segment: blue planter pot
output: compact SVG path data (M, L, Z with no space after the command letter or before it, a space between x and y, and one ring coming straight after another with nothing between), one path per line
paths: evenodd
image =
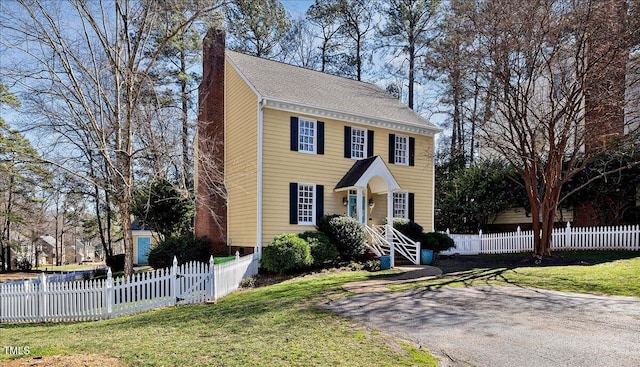
M420 263L423 265L430 265L433 259L433 251L428 249L422 249L420 255Z
M388 255L384 255L380 256L380 264L381 270L387 270L391 268L391 257Z

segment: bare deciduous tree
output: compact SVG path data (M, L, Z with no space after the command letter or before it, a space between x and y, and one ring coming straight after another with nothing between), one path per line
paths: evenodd
M610 150L636 149L637 138L636 134L637 122L625 117L625 79L629 54L629 34L627 26L627 9L625 0L539 0L527 2L509 0L479 1L476 17L476 25L480 35L478 56L484 66L484 76L495 81L495 89L489 91L496 102L494 118L481 126L485 152L492 151L507 159L522 177L531 210L534 238L534 256L550 255L552 230L563 185L596 158L607 154Z
M118 0L85 1L79 0L56 1L34 0L18 0L14 2L1 4L2 12L0 19L3 45L12 50L20 64L3 64L2 72L20 85L25 94L41 97L39 101L48 103L52 111L64 111L70 119L66 121L57 120L56 134L50 137L50 144L70 143L78 137L73 131L81 131L87 145L99 159L93 162L104 165L110 183L105 189L119 210L124 237L125 259L125 275L131 275L133 270L133 245L130 230L130 206L133 199L135 161L145 147L135 146L141 125L148 124L140 110L148 91L153 91L153 79L149 77L164 46L174 37L204 14L217 9L217 4L193 10L181 24L170 24L165 21L166 3L180 0L150 1ZM162 29L163 39L157 37L158 29ZM38 127L45 127L48 120L44 119ZM54 162L63 167L66 162ZM67 170L75 172L74 168L67 166Z

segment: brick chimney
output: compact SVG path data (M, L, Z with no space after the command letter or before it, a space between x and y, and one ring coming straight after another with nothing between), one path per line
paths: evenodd
M199 88L199 105L198 126L196 140L195 174L196 192L195 232L198 237L207 237L209 242L210 250L213 255L228 255L229 249L226 244L227 236L227 211L226 190L224 184L224 93L225 33L223 27L213 27L207 33L203 42L203 79Z

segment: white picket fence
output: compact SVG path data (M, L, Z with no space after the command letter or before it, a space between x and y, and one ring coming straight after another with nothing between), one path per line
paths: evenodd
M552 250L625 250L640 251L640 225L609 227L580 227L572 228L568 222L566 228L557 228L553 229L551 248ZM446 233L454 240L456 247L447 251L440 252L444 255L458 254L463 255L512 253L533 251L533 231L521 231L519 227L516 232L485 234L481 233L472 235L464 234L450 234L448 229Z
M193 262L178 266L175 258L172 267L153 271L135 274L131 277L113 279L109 269L106 279L98 280L58 282L50 282L44 274L36 280L27 280L21 283L0 283L0 322L18 323L23 322L46 322L79 321L106 319L173 305L196 303L216 300L236 290L243 278L254 276L258 273L259 256L257 253L241 257L236 253L236 259L222 264L215 264L212 256L208 264Z

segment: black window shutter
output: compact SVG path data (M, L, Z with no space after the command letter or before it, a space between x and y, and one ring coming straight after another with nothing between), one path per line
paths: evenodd
M374 131L372 130L368 130L367 133L367 157L372 157L374 154Z
M315 206L316 216L316 225L320 220L324 214L324 186L322 185L316 185L316 196L315 200L316 208Z
M389 150L388 148L389 154L389 163L394 164L395 164L395 134L389 134Z
M414 166L415 164L415 138L411 137L409 137L409 166Z
M317 121L317 154L324 154L324 122L320 121Z
M294 116L290 117L290 124L291 136L290 135L291 148L289 148L293 151L298 151L298 118Z
M290 183L290 190L289 188L290 193L289 197L290 205L290 224L297 224L298 222L298 210L297 212L298 204L298 184L296 183Z
M351 158L351 129L349 126L345 126L344 129L344 157L347 158Z
M415 194L413 193L408 193L408 219L412 222L416 221L415 220L415 213L414 208L415 198Z

